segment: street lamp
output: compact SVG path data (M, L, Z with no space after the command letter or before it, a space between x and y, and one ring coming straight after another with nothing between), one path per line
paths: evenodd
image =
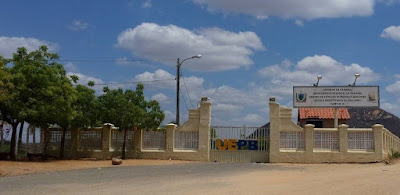
M180 100L179 96L180 90L179 92L180 82L180 67L184 61L192 59L199 59L203 56L199 55L197 55L185 59L181 61L180 62L180 58L177 58L177 89L176 98L177 96L176 109L176 123L179 127L180 124L179 116L179 104Z
M349 84L349 86L355 86L357 80L360 76L360 74L355 74L354 77L355 75L355 79L353 84Z
M322 75L318 75L317 78L317 83L315 84L312 85L316 87L317 87L319 83L319 82L322 78Z

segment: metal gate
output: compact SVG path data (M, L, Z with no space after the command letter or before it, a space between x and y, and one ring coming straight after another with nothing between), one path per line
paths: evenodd
M251 127L245 127L212 127L210 132L211 136L211 142L210 161L215 162L269 162L269 128Z

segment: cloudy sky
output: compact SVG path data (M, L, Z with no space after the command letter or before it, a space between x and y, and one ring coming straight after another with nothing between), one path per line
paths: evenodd
M120 83L111 87L134 88L137 81L154 81L145 83L145 92L148 99L158 100L166 114L165 124L175 120L176 84L174 80L176 76L176 60L202 54L202 58L185 61L182 66L181 122L187 119L188 109L196 108L202 96L210 97L212 104L212 125L238 125L257 126L265 124L269 121L268 97L275 97L281 105L292 106L292 86L297 85L311 85L316 82L316 75L324 76L319 85L346 85L354 81L354 74L361 74L358 85L379 85L381 95L381 108L400 116L400 0L250 0L246 1L240 0L130 0L112 1L108 0L86 1L34 1L0 1L0 55L10 57L17 48L23 46L31 51L44 44L49 46L50 50L59 54L68 73L78 75L83 84L92 79L97 84ZM100 93L103 86L98 85L94 88Z

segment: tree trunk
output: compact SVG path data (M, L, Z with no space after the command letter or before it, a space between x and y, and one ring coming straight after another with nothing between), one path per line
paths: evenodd
M4 133L3 130L3 124L0 124L0 148L3 147L4 143L4 139L3 134Z
M11 124L12 126L12 135L11 139L10 154L10 158L11 160L15 160L16 158L16 137L17 133L18 121L17 123L13 123Z
M33 142L32 140L33 144L33 152L36 153L36 149L37 151L36 146L36 128L34 128L33 131Z
M29 125L26 132L26 153L28 153L29 149Z
M122 150L122 157L120 158L125 159L126 157L126 150L125 152L126 148L126 140L127 134L127 130L125 127L124 132L124 138Z
M66 128L62 128L62 134L60 148L59 153L60 151L59 156L62 160L64 157L64 150L65 142Z
M49 144L50 136L49 130L48 127L41 127L43 134L43 140L40 141L44 144L43 149L43 153L46 153L48 144Z
M17 149L18 153L21 151L22 136L24 125L25 122L22 122L20 126L19 134L18 139L18 146L17 144L18 148L17 146L18 151Z

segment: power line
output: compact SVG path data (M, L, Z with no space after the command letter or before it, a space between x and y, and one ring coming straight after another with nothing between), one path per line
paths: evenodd
M115 62L115 63L122 62L120 63L129 62L143 62L160 61L173 61L177 59L124 59L106 60L99 60L81 59L57 59L52 61L67 62L80 62L97 63L101 63L106 62L104 63Z
M153 80L143 81L139 81L123 82L118 82L104 83L95 84L97 83L93 84L95 85L101 86L112 85L127 84L141 83L145 83L158 82L168 81L177 80L175 79L162 79L158 80Z
M62 58L64 59L52 59L47 61L68 62L78 62L97 63L108 63L113 62L111 63L116 63L121 62L119 63L130 62L144 62L163 61L174 61L177 59L171 59L167 58L163 59L118 59L112 60L106 59L108 60L86 59L66 59ZM15 60L9 59L12 61L14 61ZM31 60L29 61L33 61L35 60Z
M185 97L182 93L182 90L179 91L183 98L184 102L185 105L188 111L189 111L188 105L187 105Z
M192 107L193 108L194 108L190 95L190 94L187 87L183 74L182 70L181 73L180 73L182 77L183 82L186 89L189 100Z

